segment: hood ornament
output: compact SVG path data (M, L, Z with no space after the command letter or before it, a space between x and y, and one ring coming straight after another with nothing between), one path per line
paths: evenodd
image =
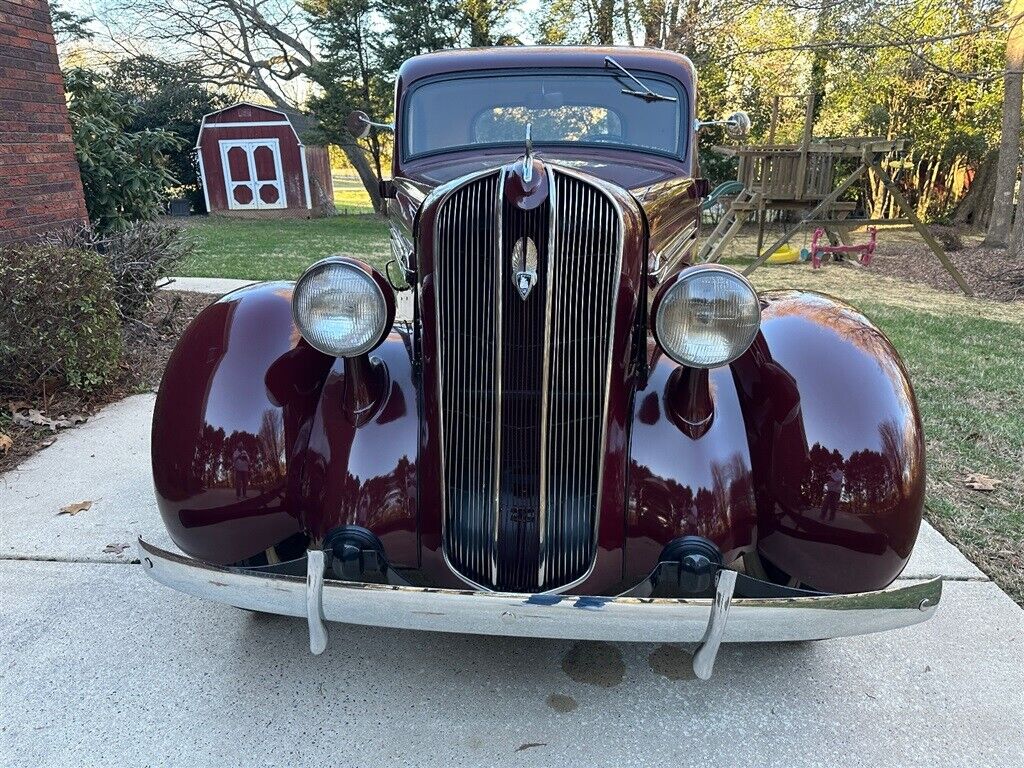
M533 239L527 236L519 239L512 248L512 279L521 299L525 301L536 284L538 279L537 272L537 248Z
M530 184L533 176L533 162L532 123L526 123L525 151L522 168L522 180L524 184Z

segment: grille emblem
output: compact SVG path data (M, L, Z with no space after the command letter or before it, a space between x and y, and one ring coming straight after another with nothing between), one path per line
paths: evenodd
M526 300L537 281L537 246L531 237L525 237L519 239L515 244L512 251L512 276L513 282L522 300Z

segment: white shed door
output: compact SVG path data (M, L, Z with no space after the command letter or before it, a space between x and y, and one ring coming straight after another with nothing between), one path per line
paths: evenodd
M219 143L229 209L236 210L278 209L286 207L287 203L283 178L279 140L275 138L252 140L221 140Z

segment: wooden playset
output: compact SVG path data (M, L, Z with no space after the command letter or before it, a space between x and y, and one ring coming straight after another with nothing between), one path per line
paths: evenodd
M903 151L906 142L903 138L849 137L818 139L813 138L814 100L808 96L776 96L774 102L768 142L762 145L728 146L714 147L718 153L738 157L737 180L743 189L731 199L725 212L700 249L697 260L716 262L723 256L728 245L752 216L758 225L756 260L743 271L747 275L763 264L798 233L811 228L820 229L832 248L851 248L847 235L851 229L861 226L912 224L965 294L972 295L966 281L910 205L883 165L884 157ZM871 170L904 213L904 219L853 219L856 202L840 200L844 193ZM781 100L797 97L805 102L804 124L799 144L775 144L775 136L778 128ZM791 212L795 216L779 238L764 248L766 224L771 213L782 219L781 212ZM838 170L851 165L853 169L837 183Z

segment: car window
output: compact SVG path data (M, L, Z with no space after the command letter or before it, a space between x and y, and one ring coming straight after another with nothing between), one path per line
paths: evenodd
M509 107L497 106L483 112L474 122L472 133L474 143L523 142L526 124L530 123L533 142L604 140L622 139L622 124L618 115L605 107L592 105L568 105L555 108L533 108L518 106Z
M688 113L684 90L665 77L640 76L641 81L655 92L676 97L677 101L649 101L621 92L636 85L610 72L592 70L570 73L474 73L431 80L414 86L407 96L401 128L404 159L479 146L522 145L526 137L526 124L530 124L534 145L608 145L678 156L685 152L684 116Z

